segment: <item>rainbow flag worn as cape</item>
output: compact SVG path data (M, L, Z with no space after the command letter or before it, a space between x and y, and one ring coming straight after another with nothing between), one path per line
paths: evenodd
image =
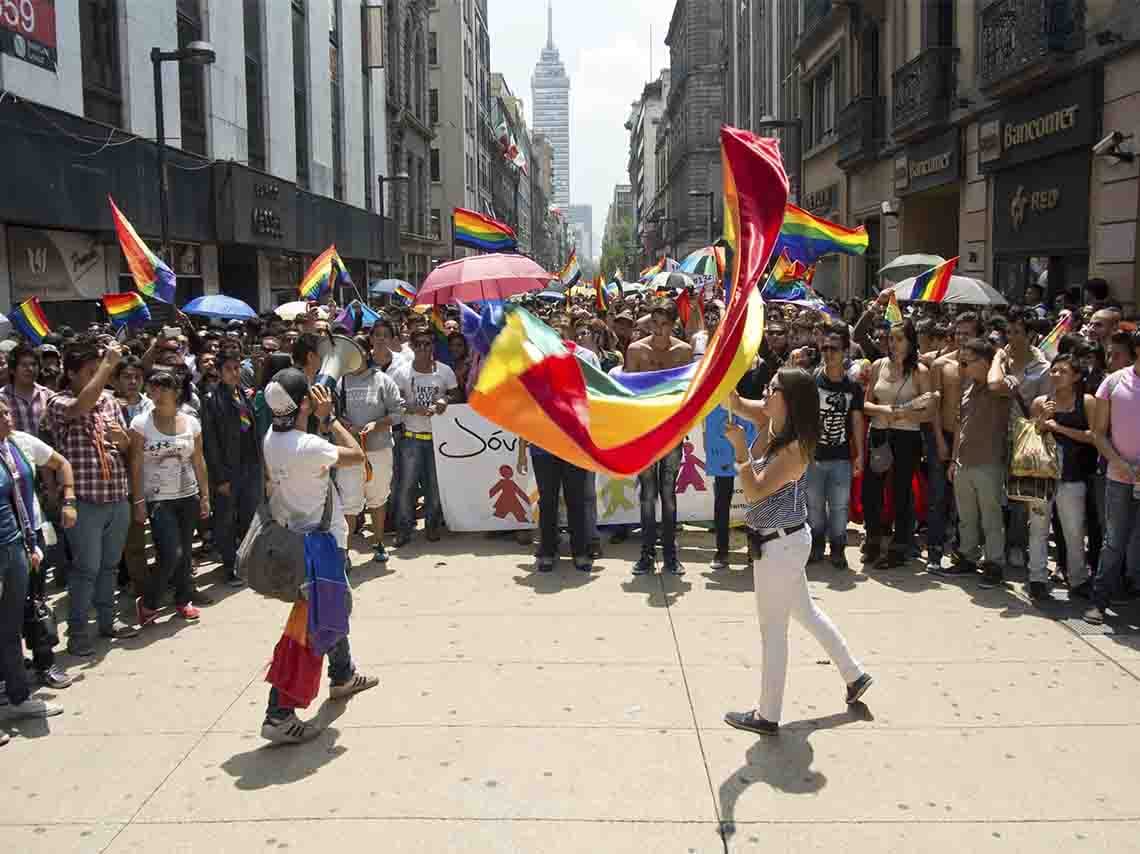
M955 257L917 276L914 282L909 299L915 301L942 302L947 294L951 278L960 258Z
M1041 341L1038 346L1047 360L1052 361L1058 354L1058 347L1060 339L1071 331L1073 326L1073 315L1065 312L1053 329Z
M31 297L20 305L9 314L8 318L15 330L29 340L33 346L38 346L43 343L43 338L51 332L51 328L43 311L38 297Z
M488 252L502 252L514 250L517 246L517 240L514 230L504 223L466 208L455 208L453 212L453 234L455 243Z
M581 276L581 272L576 253L576 249L572 249L569 257L563 268L559 271L557 275L562 284L567 288L571 287L578 282Z
M790 260L799 261L806 265L814 264L819 257L830 254L862 255L868 247L868 236L865 227L849 228L815 216L788 202L775 253L786 254Z
M335 245L331 245L314 260L306 272L301 282L299 289L300 296L305 300L318 301L331 290L334 281L351 282L345 267L337 252Z
M892 289L889 293L889 301L885 311L885 318L891 324L903 322L903 316L895 293Z
M118 208L112 198L108 194L117 237L138 291L154 299L169 303L174 303L176 290L176 277L168 265L141 240L131 224Z
M137 326L149 321L151 317L149 310L145 302L137 292L116 294L107 294L102 297L103 306L113 327L118 328L124 326Z
M611 377L578 360L553 330L521 308L509 308L505 327L495 339L469 400L472 407L486 418L573 465L625 477L641 471L675 447L691 429L727 396L753 362L763 334L763 304L758 289L738 286L759 279L778 236L789 184L779 157L778 142L725 126L721 131L726 241L731 248L733 295L701 361L670 370Z

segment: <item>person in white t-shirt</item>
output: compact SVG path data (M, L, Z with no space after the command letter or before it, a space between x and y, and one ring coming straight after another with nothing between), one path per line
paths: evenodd
M404 438L400 446L401 458L400 491L398 503L398 533L394 546L400 547L410 543L415 521L415 489L421 485L425 497L426 519L425 536L430 541L438 541L442 514L435 465L431 423L432 415L442 415L459 384L451 368L435 360L433 353L435 343L432 331L422 326L412 334L413 360L401 364L392 374L404 402Z
M277 523L297 532L309 533L320 529L326 503L331 489L332 507L329 530L346 561L348 530L339 493L329 474L334 467L363 466L364 453L351 434L332 413L332 397L324 387L310 385L304 373L296 368L288 368L275 375L265 390L265 400L274 416L272 426L263 443L265 468L268 481L270 512ZM274 688L270 692L267 710L261 733L264 738L277 743L299 743L310 740L319 734L319 727L300 720L286 698ZM329 651L330 699L342 699L376 686L380 680L356 673L346 634ZM321 421L334 443L305 431L311 414Z

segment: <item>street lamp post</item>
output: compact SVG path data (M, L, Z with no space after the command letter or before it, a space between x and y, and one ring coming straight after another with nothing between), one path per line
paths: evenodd
M405 171L401 171L390 178L383 175L377 175L378 185L378 202L381 221L380 226L380 247L382 278L388 278L388 263L386 257L385 197L385 183L404 183L410 180L409 174Z
M791 145L795 169L794 173L795 183L791 194L795 202L799 204L802 191L803 150L802 146L803 124L802 119L781 120L762 118L755 126L757 132L775 129L787 129L793 131Z
M707 198L708 204L708 219L707 223L708 245L712 245L714 241L714 211L715 193L712 191L704 191L690 190L689 196L695 198Z
M150 57L153 65L158 177L160 225L160 253L173 265L173 259L170 255L168 241L167 187L165 167L166 155L163 90L162 83L161 66L163 62L174 62L191 65L212 65L216 59L216 53L210 42L200 41L193 41L183 48L173 51L163 51L156 47L151 50Z

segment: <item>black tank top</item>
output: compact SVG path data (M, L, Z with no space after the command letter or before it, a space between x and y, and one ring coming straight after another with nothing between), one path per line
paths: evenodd
M1061 464L1061 480L1065 482L1084 481L1095 473L1097 462L1097 451L1093 445L1076 441L1059 433L1054 435L1059 449ZM1053 418L1059 425L1076 430L1088 430L1090 425L1085 411L1083 389L1076 394L1073 410L1066 412L1056 411Z

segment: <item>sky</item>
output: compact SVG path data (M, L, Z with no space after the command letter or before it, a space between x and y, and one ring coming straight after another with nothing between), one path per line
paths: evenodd
M664 39L675 0L553 0L554 40L571 81L571 164L570 187L571 204L592 204L594 257L600 256L605 220L615 184L629 184L627 168L629 134L623 127L630 114L630 104L639 97L645 84L669 63ZM528 126L533 131L530 76L547 39L546 0L488 0L491 71L503 74L512 92L526 104Z

